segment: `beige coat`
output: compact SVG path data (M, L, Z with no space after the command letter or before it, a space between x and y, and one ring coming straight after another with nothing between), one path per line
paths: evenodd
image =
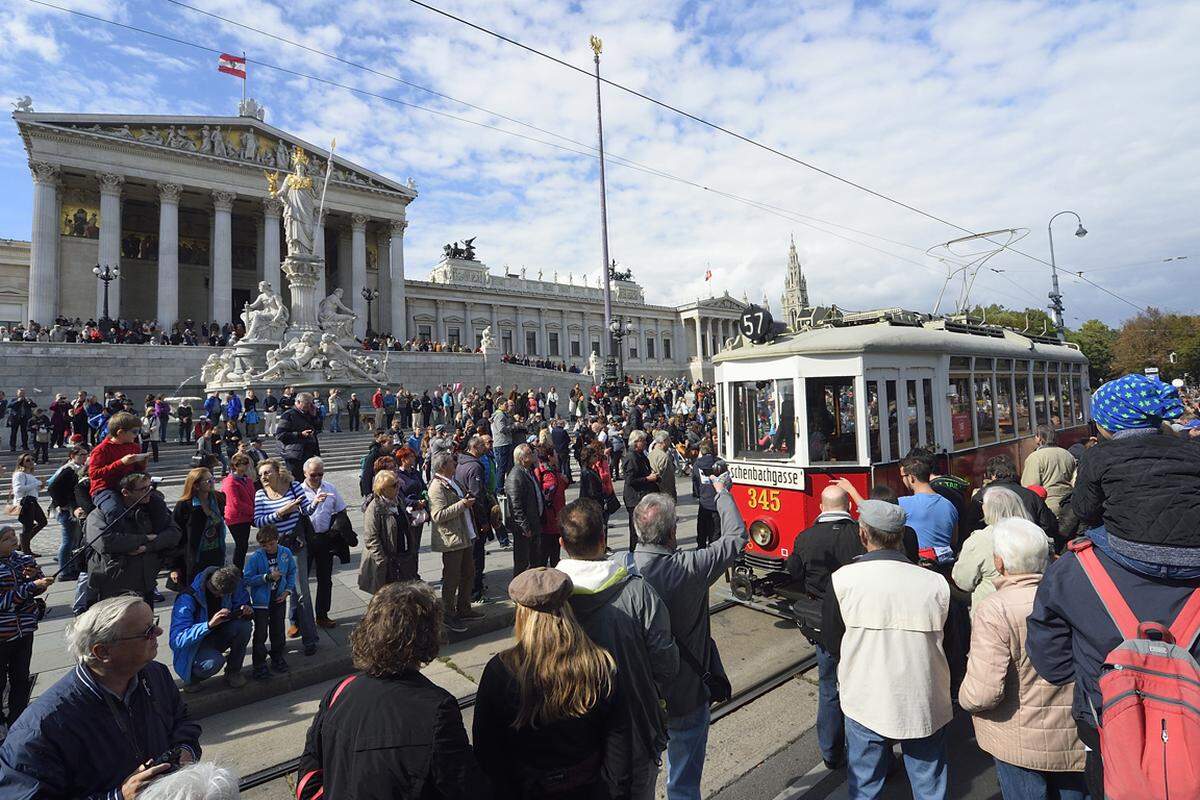
M429 512L432 523L432 534L431 549L435 552L449 552L469 548L472 540L467 515L467 507L457 493L442 480L435 476L428 485Z
M978 746L1001 761L1029 769L1045 771L1083 771L1085 755L1071 713L1074 685L1053 686L1037 674L1026 653L1026 619L1031 613L1037 588L1042 577L1039 573L1000 577L995 580L996 591L975 608L967 673L958 692L961 708L972 713Z
M1021 479L1022 486L1041 485L1047 491L1046 504L1055 515L1059 514L1063 499L1071 493L1076 466L1076 460L1067 450L1053 445L1040 447L1028 456L1024 464Z
M674 500L677 496L675 467L670 453L656 447L646 452L652 470L659 475L658 491L670 495Z

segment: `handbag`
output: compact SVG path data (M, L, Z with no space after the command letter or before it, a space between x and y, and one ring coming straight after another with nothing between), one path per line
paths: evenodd
M729 679L723 674L716 674L703 667L691 652L677 639L676 643L680 656L699 676L702 682L710 692L710 703L720 703L730 700L732 693L732 689ZM716 647L709 636L709 642L711 646Z
M614 494L606 494L604 501L604 513L607 515L611 515L617 512L621 507L621 503Z

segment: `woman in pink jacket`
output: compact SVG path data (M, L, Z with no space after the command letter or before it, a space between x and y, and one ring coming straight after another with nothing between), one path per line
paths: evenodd
M534 472L534 476L541 489L544 503L541 520L542 536L542 546L541 553L546 556L545 563L536 566L556 567L560 554L559 538L561 534L561 527L559 523L559 514L565 505L566 480L560 468L557 456L553 446L546 445L537 447L539 463Z
M233 562L240 570L244 568L247 553L249 536L254 513L255 483L248 473L251 461L245 453L237 452L230 460L231 472L224 477L220 488L225 497L224 515L225 523L235 543Z
M1033 800L1057 796L1062 800L1082 800L1087 797L1083 776L1085 753L1071 715L1074 685L1055 686L1042 679L1031 664L1026 649L1026 620L1033 608L1035 594L1050 556L1046 535L1038 525L1026 519L1006 518L992 526L994 537L994 562L1000 577L994 579L995 592L973 607L972 635L966 675L959 690L960 707L972 714L978 746L995 758L997 779L1005 800Z

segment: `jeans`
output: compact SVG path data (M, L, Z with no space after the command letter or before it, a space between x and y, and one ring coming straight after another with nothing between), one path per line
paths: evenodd
M495 445L493 450L500 481L502 485L508 471L513 467L513 454L514 444Z
M1086 800L1088 793L1085 787L1083 773L1077 772L1050 772L1028 769L995 759L996 775L1004 800Z
M265 665L268 654L266 645L269 634L270 644L270 655L272 659L278 659L283 657L286 644L285 620L286 602L271 602L268 608L254 608L254 623L252 657L252 662L255 667Z
M70 560L73 552L81 544L82 522L74 517L71 511L59 509L57 513L57 518L62 530L62 534L58 556L58 563L61 573L59 577L60 581L74 581L83 566L83 557Z
M30 673L34 636L31 632L20 637L0 642L0 695L2 695L7 684L9 692L7 724L11 726L26 708L29 701L32 688Z
M443 569L441 597L445 616L452 618L471 612L471 591L473 586L474 570L473 551L471 546L442 553Z
M666 753L667 783L667 800L701 800L700 788L709 728L709 705L705 703L695 710L679 717L669 718L667 725L669 739Z
M191 684L212 677L224 667L227 676L240 671L243 665L246 649L251 637L252 629L250 620L238 618L226 622L209 632L201 641L192 663Z
M846 750L846 741L845 718L841 709L837 670L839 661L818 643L816 649L819 682L818 695L818 706L816 727L819 747L824 760L833 763L841 760Z
M27 418L9 422L10 428L10 451L15 451L17 439L19 434L21 441L21 450L28 450L28 423Z
M341 411L330 414L329 420L330 418L329 431L332 432L342 432L341 419Z
M309 553L312 560L311 568L315 571L316 585L315 615L316 619L327 619L331 608L332 576L334 553L331 548L331 543L327 531L316 535L310 542Z
M872 800L881 796L888 772L892 740L875 733L847 716L845 720L848 752L848 797L852 800ZM945 744L945 726L924 738L900 740L905 766L914 800L949 800L948 781L948 762Z
M309 582L308 550L301 549L294 552L297 570L297 591L293 591L289 598L289 620L300 629L302 641L305 646L316 645L320 639L316 628Z
M92 495L91 499L96 507L101 509L109 521L114 520L126 509L117 491L110 489L104 489Z

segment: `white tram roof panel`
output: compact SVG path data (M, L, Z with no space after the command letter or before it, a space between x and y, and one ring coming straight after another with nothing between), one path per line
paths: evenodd
M732 348L714 355L714 363L810 355L894 354L915 352L1068 362L1086 364L1088 359L1074 345L1053 343L1035 339L1009 329L980 326L973 330L966 326L947 329L947 320L937 319L914 324L898 324L883 319L865 324L820 326L796 332L790 331L765 344L754 345L739 336Z

